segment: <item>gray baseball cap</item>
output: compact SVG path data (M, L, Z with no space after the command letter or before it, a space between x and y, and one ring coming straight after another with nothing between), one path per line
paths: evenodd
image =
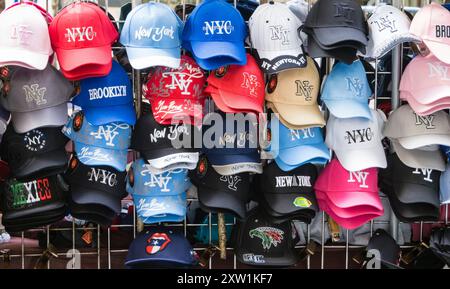
M391 138L391 142L393 149L393 151L396 152L400 160L406 165L412 168L426 168L441 171L445 171L445 161L443 155L439 149L434 150L416 149L407 149L402 146L397 140Z
M384 135L389 138L397 140L402 147L409 150L421 148L432 145L450 145L450 118L447 112L442 111L438 111L426 116L421 116L415 113L409 105L405 104L391 113L384 129Z
M74 88L72 84L57 70L49 64L44 70L32 70L21 67L9 67L6 72L2 71L3 79L3 95L0 99L0 104L7 110L11 112L11 120L15 130L19 133L23 133L38 127L51 126L60 126L66 124L68 115L67 110L67 103L72 95Z

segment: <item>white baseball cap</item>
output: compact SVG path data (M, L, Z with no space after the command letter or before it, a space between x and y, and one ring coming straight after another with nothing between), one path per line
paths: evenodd
M253 47L257 51L261 68L267 73L276 73L285 70L294 68L305 67L307 63L302 46L302 41L299 36L298 30L302 25L300 19L290 10L286 4L272 2L258 6L252 15L249 20L250 39Z
M409 30L411 22L406 14L397 8L390 5L383 4L379 4L375 9L367 21L369 30L369 41L368 41L366 57L371 59L380 58L383 56L399 44L406 42L421 42L420 38L410 33Z
M24 68L43 70L47 65L50 56L53 52L51 45L47 21L41 13L36 7L29 5L18 5L4 11L0 15L0 66L12 65L26 67Z
M359 118L336 118L331 114L327 123L326 145L335 152L338 159L344 168L349 171L358 171L373 167L386 168L387 164L382 142L382 132L386 118L383 112L379 110L376 111L371 109L371 119Z

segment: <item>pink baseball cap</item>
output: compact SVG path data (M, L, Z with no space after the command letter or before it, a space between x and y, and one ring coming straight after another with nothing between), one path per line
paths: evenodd
M439 100L435 102L428 104L423 104L417 101L410 92L405 91L401 91L400 94L400 98L407 101L415 113L420 116L425 116L433 113L438 111L450 108L450 97L446 97Z
M327 196L328 200L338 207L345 208L349 208L357 206L370 206L382 211L383 207L378 193L377 174L378 172L376 168L369 168L364 170L353 172L347 171L335 157L324 169L319 176L315 184L314 189L322 192Z
M415 102L425 105L423 106L417 106L420 111L428 111L434 107L445 103L450 97L450 65L439 60L436 56L430 55L425 57L418 55L408 64L402 76L399 89L401 98L404 99L414 98ZM409 93L409 98L406 93ZM443 108L449 108L447 106Z
M450 12L445 8L439 4L433 2L433 3L425 6L416 13L411 23L410 32L414 35L420 37L431 52L442 61L450 64L450 55L448 52L450 45L449 29L447 29L450 25Z

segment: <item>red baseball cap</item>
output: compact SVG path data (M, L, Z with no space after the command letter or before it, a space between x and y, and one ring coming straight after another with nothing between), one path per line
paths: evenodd
M85 65L79 68L80 69L75 69L71 71L67 71L61 68L60 70L65 77L69 80L73 81L77 81L82 79L94 77L101 77L107 75L108 75L111 70L112 66L112 62L105 65L91 64Z
M214 70L207 79L208 85L204 91L211 96L218 107L222 111L228 113L250 112L259 113L263 113L263 108L265 92L264 83L264 76L257 63L251 55L247 54L247 61L246 65L230 65Z
M63 71L70 72L72 77L77 74L85 74L94 73L93 68L100 66L109 67L111 70L112 56L111 45L117 40L119 35L106 13L96 4L83 2L74 2L61 10L55 17L51 23L49 29L52 46L56 52L59 63ZM109 69L105 74L109 73Z
M205 72L199 67L193 59L186 55L182 55L179 67L175 69L167 67L156 67L154 73L149 74L148 80L144 88L144 95L151 103L154 119L161 124L170 124L173 118L184 115L189 117L188 124L193 124L193 118L202 119L205 96L203 92L206 80Z

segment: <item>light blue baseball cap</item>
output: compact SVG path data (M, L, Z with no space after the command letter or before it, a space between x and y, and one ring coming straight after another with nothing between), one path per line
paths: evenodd
M187 175L188 171L185 169L177 169L168 171L161 174L153 174L151 169L147 163L142 159L138 159L132 165L128 173L126 189L128 193L132 194L136 209L137 215L142 219L144 223L149 224L163 222L179 222L185 219L186 212L186 191L190 188L191 184Z
M446 169L445 171L441 173L440 182L440 203L443 204L450 204L450 164L447 164Z
M306 163L321 164L327 163L331 157L331 152L327 146L326 146L321 128L317 127L296 130L288 128L283 124L274 116L273 116L269 125L271 133L271 143L267 150L274 157L277 164L283 171L290 171Z
M338 62L327 77L324 83L321 96L322 100L333 115L338 118L345 118L362 117L367 119L371 119L371 113L368 104L369 99L372 94L363 64L358 60L349 65L342 62Z
M126 48L127 53L131 66L136 69L142 69L155 66L164 66L174 68L178 68L180 64L181 52L181 38L183 30L183 22L169 6L161 3L149 2L136 7L127 15L124 26L121 32L120 41Z

